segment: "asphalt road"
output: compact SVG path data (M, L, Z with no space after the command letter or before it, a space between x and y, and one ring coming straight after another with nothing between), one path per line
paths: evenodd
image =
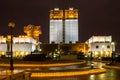
M44 78L37 78L39 77L35 78L31 78L31 80L119 80L120 78L120 70L112 69L107 69L109 70L105 73L98 74L90 75L85 75L77 76L63 77L54 77L48 78L42 77Z
M120 69L107 69L109 70L105 73L98 74L88 75L73 76L65 77L52 77L46 78L48 77L41 77L43 78L35 77L37 78L32 77L31 80L120 80ZM70 69L73 68L71 69L75 68L73 69L78 68L82 66L75 65L77 66L73 66L61 67L53 67L46 69L49 70L59 70ZM106 65L100 62L94 62L94 68L102 68L103 65ZM90 65L90 62L88 62L88 65ZM83 66L82 68L84 68Z
M38 78L40 77L34 78L32 76L31 80L120 80L120 69L107 69L107 71L108 72L99 74L87 75L74 76L64 77L54 77L46 78L48 77ZM102 65L106 65L100 62L94 62L94 67L97 68L102 68ZM89 64L89 63L88 62L88 64ZM53 69L53 68L52 67L52 69Z

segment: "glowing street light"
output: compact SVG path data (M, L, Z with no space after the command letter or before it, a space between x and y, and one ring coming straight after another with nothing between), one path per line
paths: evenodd
M8 26L10 29L11 41L10 39L11 48L10 46L11 51L10 49L11 53L10 56L11 54L10 59L10 70L14 70L13 63L13 54L12 47L13 39L12 34L13 36L12 31L15 26L15 23L14 22L10 22L9 21Z
M114 48L115 43L113 42L111 43L112 47L112 53L114 51L113 46Z

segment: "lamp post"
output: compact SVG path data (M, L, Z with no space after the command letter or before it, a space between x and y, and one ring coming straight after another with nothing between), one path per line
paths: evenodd
M91 49L90 54L90 68L93 69L94 67L93 59L93 55L92 44L90 46L90 51Z
M92 70L94 66L93 60L93 56L92 58L93 55L93 52L91 50L91 58L90 62L91 60L90 65Z
M11 53L10 54L10 70L14 70L13 63L13 54L12 47L13 39L12 34L13 36L12 31L15 26L15 23L14 22L10 22L9 21L8 26L10 29L11 40L10 41L11 46L10 49Z
M112 62L113 64L114 54L114 47L115 43L113 41L111 44L112 48L111 52L112 50Z

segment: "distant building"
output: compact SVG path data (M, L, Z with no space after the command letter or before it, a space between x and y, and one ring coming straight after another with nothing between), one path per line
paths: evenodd
M73 43L65 44L59 43L61 44L57 44L51 43L53 44L41 44L41 46L40 47L43 53L47 54L47 57L56 58L58 55L59 57L59 59L62 60L62 59L65 60L73 60L77 59L77 55L80 54L85 53L85 54L89 52L89 48L87 43Z
M112 36L93 36L89 39L88 40L87 42L89 43L89 48L90 46L89 50L90 48L90 53L92 53L92 56L97 58L102 57L111 57L113 52L115 51L115 45L113 41L112 43Z
M22 58L22 57L27 55L30 54L35 51L39 51L40 47L39 46L40 42L39 41L39 37L42 33L40 27L41 26L29 25L28 26L24 26L24 33L27 35L20 35L17 37L13 37L12 40L13 43L12 46L13 57ZM11 52L11 36L9 35L5 37L4 36L0 36L0 57L3 55L7 57L9 57Z
M31 37L27 37L27 36L22 35L18 37L13 37L13 44L12 45L13 49L12 47L13 51L13 57L21 58L22 57L26 55L31 54L31 52L33 52L36 48L36 40ZM11 46L10 41L10 36L9 35L6 37L0 36L0 56L5 55L7 57L9 57L11 51L10 48L10 44Z
M65 31L64 29L65 33L65 43L70 43L68 42L76 43L77 40L78 42L78 10L77 9L69 8L69 10L65 10L65 25L64 23L65 27L64 25Z
M75 43L77 40L78 42L78 10L76 9L70 8L67 10L68 9L64 10L60 10L59 8L55 8L55 9L50 11L50 31L49 35L50 39L49 38L49 43L55 42L56 43L61 43L59 42L68 43L70 42Z
M53 44L41 44L41 46L40 46L43 52L48 53L55 51L55 49L61 49L63 52L68 53L73 53L78 54L79 52L88 53L89 51L89 47L87 43L77 43L63 44L55 44L51 43Z
M55 9L50 11L50 26L49 31L50 29L49 34L49 43L56 42L54 43L58 43L63 42L63 10L58 9L60 8L55 8Z

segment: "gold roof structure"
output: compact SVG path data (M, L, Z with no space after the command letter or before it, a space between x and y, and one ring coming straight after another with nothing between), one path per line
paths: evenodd
M78 19L78 9L69 8L69 10L65 10L65 19Z
M40 34L42 34L40 27L41 26L29 25L28 26L24 26L24 33L26 33L28 37L33 37L34 39L38 39Z
M50 10L50 19L63 19L63 10L59 10L59 8L55 8L54 10Z

